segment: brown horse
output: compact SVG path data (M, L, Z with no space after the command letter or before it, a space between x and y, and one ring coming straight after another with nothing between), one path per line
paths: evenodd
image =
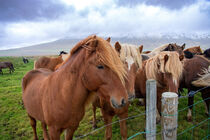
M201 46L194 46L196 47L191 47L184 50L184 54L186 58L191 58L195 55L199 55L203 54L203 52L201 48L199 47Z
M176 44L171 43L170 44L166 44L160 47L156 48L149 53L147 54L142 54L142 57L146 59L143 59L143 61L149 59L151 57L156 56L154 55L158 54L163 51L176 51L180 56L185 54L183 52L183 51L185 47L185 44L184 44L181 46L180 46L175 43Z
M113 108L119 108L125 106L128 100L128 96L124 87L126 72L123 65L116 52L107 41L93 35L79 42L71 51L71 55L59 69L53 72L47 69L36 69L29 72L23 77L22 86L23 93L22 98L27 112L30 119L34 134L34 139L38 139L36 132L36 120L40 120L44 131L44 138L47 139L56 140L60 139L60 135L64 129L67 129L66 139L72 139L74 131L75 131L84 115L86 103L91 100L93 95L89 93L93 92L111 104ZM49 138L46 127L48 125L49 133Z
M203 52L200 46L193 46L195 47L191 47L184 50L185 51L183 52L188 51L192 53L197 54L199 55L203 53Z
M167 92L168 91L178 93L179 81L180 78L182 74L183 69L183 65L181 61L183 58L182 54L180 57L177 52L163 51L165 52L161 52L155 56L143 62L143 66L142 68L138 70L136 77L135 83L135 87L136 97L139 98L146 98L146 81L149 79L153 79L157 81L157 107L159 112L161 112L161 96L163 92ZM157 114L157 122L159 122L160 121L159 114Z
M15 70L13 66L12 62L0 62L0 72L3 76L3 73L2 69L5 68L9 68L10 74L12 74L10 73L15 71Z
M191 82L196 80L198 79L200 74L203 74L203 70L208 68L210 64L210 60L209 60L202 55L197 55L190 59L184 59L184 69L182 78L180 82L180 86L179 90L182 91L182 88L187 88L189 92L190 91L195 91L201 89L201 87L197 87L193 85L192 84ZM189 107L188 111L187 118L188 121L192 121L192 110L194 102L194 95L192 95L188 97L188 105ZM209 89L205 89L199 92L203 93L202 94L203 98L205 98L204 96L210 92Z
M112 135L112 125L107 125L112 123L112 119L116 114L120 119L120 131L122 139L125 140L127 139L127 134L126 119L128 116L128 110L129 104L119 109L113 108L110 103L103 99L104 98L97 97L94 101L92 105L93 107L93 115L94 113L93 122L93 128L95 128L97 127L96 122L96 107L101 108L101 111L106 125L106 140L111 139ZM142 50L142 46L140 50L138 50L135 46L124 44L126 45L120 45L119 42L116 42L115 44L115 48L118 52L122 62L127 66L128 78L126 80L126 87L128 95L130 100L133 98L134 98L135 92L134 86L135 84L135 78L137 70L142 64L141 60L141 56L140 54Z
M41 57L36 61L34 61L34 69L42 68L46 68L51 70L54 71L56 70L56 66L60 64L65 61L68 57L69 55L65 53L64 52L63 50L62 52L60 52L59 56L54 58L52 57L47 57L45 56Z

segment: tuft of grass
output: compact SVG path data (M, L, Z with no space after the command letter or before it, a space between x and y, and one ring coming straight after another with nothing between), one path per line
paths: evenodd
M23 106L22 99L22 95L21 82L24 75L29 71L33 69L33 63L34 59L30 58L28 64L24 64L21 57L0 57L0 61L10 61L14 64L15 72L9 75L9 69L3 69L4 75L0 75L0 140L12 140L10 139L19 140L28 140L33 139L33 133L26 111ZM197 104L194 108L194 113L193 122L187 122L186 117L188 109L187 108L187 98L180 98L179 101L179 110L185 108L187 109L179 112L178 121L178 134L190 128L208 118L205 114L204 104L202 103ZM93 132L92 128L92 121L93 115L91 106L87 107L85 115L74 135L74 139L78 137L92 132L91 134L80 139L91 140L105 139L105 128L100 129ZM145 117L144 113L145 111L143 106L138 106L138 101L136 98L129 107L129 117L139 115L139 116L127 120L128 137L140 132L144 131L145 121ZM208 130L210 122L205 122L192 130L190 130L177 137L179 140L186 139L200 139L205 138L208 134ZM119 122L112 125L112 140L119 140L121 139ZM97 109L97 124L98 128L99 128L104 126L104 122L101 114L100 109ZM37 129L38 136L41 140L43 137L40 123L38 122ZM161 127L159 123L157 126L157 139L160 140L161 138L161 133L160 135ZM196 94L194 104L202 99L200 93ZM141 139L145 139L144 135L142 134L133 138L134 140ZM117 117L113 117L113 123L119 119ZM187 91L185 88L183 95L187 95ZM62 140L64 137L62 134Z

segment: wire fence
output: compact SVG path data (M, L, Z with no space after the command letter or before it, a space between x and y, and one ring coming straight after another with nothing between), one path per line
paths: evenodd
M196 128L201 127L205 125L207 127L204 127L206 132L206 135L200 139L205 139L203 140L209 139L210 135L210 115L209 113L208 117L203 117L202 116L203 120L196 120L196 109L200 109L197 107L201 107L199 105L203 103L208 100L209 102L210 98L210 97L206 98L207 99L197 101L197 102L192 105L185 107L181 107L183 108L179 109L176 115L178 115L182 113L186 113L186 109L187 110L190 108L188 107L193 107L193 114L192 112L193 119L191 125L188 126L190 127L184 128L183 128L182 124L177 124L178 133L177 134L177 138L180 139L187 138L188 140L190 136L191 139L194 139L194 135L195 131ZM102 126L94 130L82 135L76 137L73 139L81 139L91 135L93 135L97 132L106 128L107 126L112 125L124 120L132 120L132 119L141 117L146 115L146 111L144 112L139 111L139 114L130 116L127 118L115 121L109 124L105 125ZM160 124L156 124L159 129L153 129L157 132L153 132L153 130L149 131L144 131L146 130L140 131L136 130L136 133L133 134L128 137L128 140L134 139L135 138L141 135L146 135L144 134L150 133L157 136L161 139L161 135L164 130L161 130L161 128ZM185 100L186 103L186 101L185 99L192 96L192 93L191 95L181 96L179 98L179 102L183 102L180 100ZM208 88L210 87L205 87L193 93L193 95L195 95L199 92L204 89ZM190 123L186 121L186 125ZM203 116L205 116L202 114L198 114ZM182 119L184 118L179 118L178 120ZM148 110L151 111L155 111L153 110ZM187 135L186 137L183 135ZM186 118L183 119L187 120L186 119ZM188 135L192 134L191 135L191 136ZM180 131L179 129L180 126ZM203 114L203 111L202 112ZM186 114L185 115L186 117Z

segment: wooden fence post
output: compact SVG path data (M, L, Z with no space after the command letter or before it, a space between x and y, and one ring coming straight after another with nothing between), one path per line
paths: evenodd
M177 128L178 124L177 123L178 113L177 108L178 110L178 95L176 93L170 92L164 92L162 95L162 106L161 110L162 110L161 116L161 120L162 138L164 140L176 140L177 138Z
M148 81L147 79L146 86L146 139L149 140L156 140L156 102L157 98L156 91L156 81L151 79L149 79Z

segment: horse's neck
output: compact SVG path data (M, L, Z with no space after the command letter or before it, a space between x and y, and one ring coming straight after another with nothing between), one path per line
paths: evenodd
M57 70L53 76L53 81L54 81L58 84L56 85L59 89L57 90L59 90L62 97L62 100L68 104L69 104L75 108L80 107L85 104L86 101L88 96L88 93L85 87L83 86L82 81L82 73L84 69L83 68L85 62L84 58L84 54L80 53L78 54L74 54L77 56L74 56L70 57L62 67Z

